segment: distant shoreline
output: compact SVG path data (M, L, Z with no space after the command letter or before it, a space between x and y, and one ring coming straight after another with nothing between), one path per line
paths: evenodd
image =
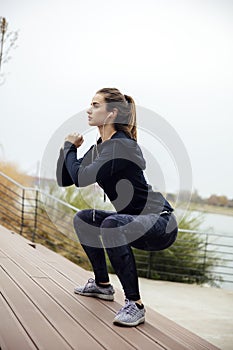
M199 211L205 213L219 214L222 215L233 216L233 208L223 207L218 206L214 206L206 204L190 203L189 210L192 211Z

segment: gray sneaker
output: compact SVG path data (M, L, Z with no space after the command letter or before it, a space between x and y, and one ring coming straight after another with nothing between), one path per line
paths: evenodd
M114 294L115 292L112 285L109 285L109 287L101 288L103 287L98 286L93 278L90 278L84 287L77 287L74 289L74 293L81 295L87 296L94 297L110 301L113 301L114 299Z
M140 324L145 322L145 308L139 309L135 303L135 302L126 299L126 303L124 307L120 309L118 313L116 315L113 321L114 324L128 326L136 326Z

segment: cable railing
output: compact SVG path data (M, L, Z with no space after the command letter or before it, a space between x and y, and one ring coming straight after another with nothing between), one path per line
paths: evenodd
M62 200L51 194L34 187L27 187L23 186L5 174L0 171L0 224L17 233L31 240L32 242L44 244L49 248L63 255L74 262L86 268L90 267L88 260L76 236L73 225L73 216L79 209ZM164 251L151 252L147 252L134 249L139 276L148 278L191 283L208 284L233 289L233 237L227 234L190 230L179 229L177 241L169 248Z
M72 223L73 214L79 210L71 205L57 198L52 195L34 187L27 187L23 186L0 171L0 224L13 231L36 243L40 243L61 254L78 264L88 267L89 263L75 235ZM48 203L45 210L44 202L53 202L53 206ZM52 212L53 220L49 216Z

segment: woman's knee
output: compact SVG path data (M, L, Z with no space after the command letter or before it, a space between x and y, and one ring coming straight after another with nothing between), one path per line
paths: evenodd
M109 216L103 220L100 227L101 229L114 228L118 227L119 223L116 217L116 215L113 215Z
M78 227L82 226L86 226L86 224L88 224L92 222L92 217L93 217L91 209L83 209L85 210L80 210L80 211L76 213L73 219L73 224L76 231L77 231Z
M87 222L89 222L92 217L92 210L90 209L83 209L85 210L81 210L75 214L74 219L74 223L82 221Z
M176 233L177 235L178 230L178 226L176 218L174 214L172 213L170 216L169 220L166 227L166 235L167 233L170 234L174 234Z

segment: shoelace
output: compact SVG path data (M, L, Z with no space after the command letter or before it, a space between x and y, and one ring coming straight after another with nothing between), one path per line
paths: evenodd
M134 307L134 304L127 299L126 298L126 303L124 307L121 308L117 314L119 314L123 311L126 311L126 313L131 315L133 316L137 313L137 309L135 308L136 304Z

